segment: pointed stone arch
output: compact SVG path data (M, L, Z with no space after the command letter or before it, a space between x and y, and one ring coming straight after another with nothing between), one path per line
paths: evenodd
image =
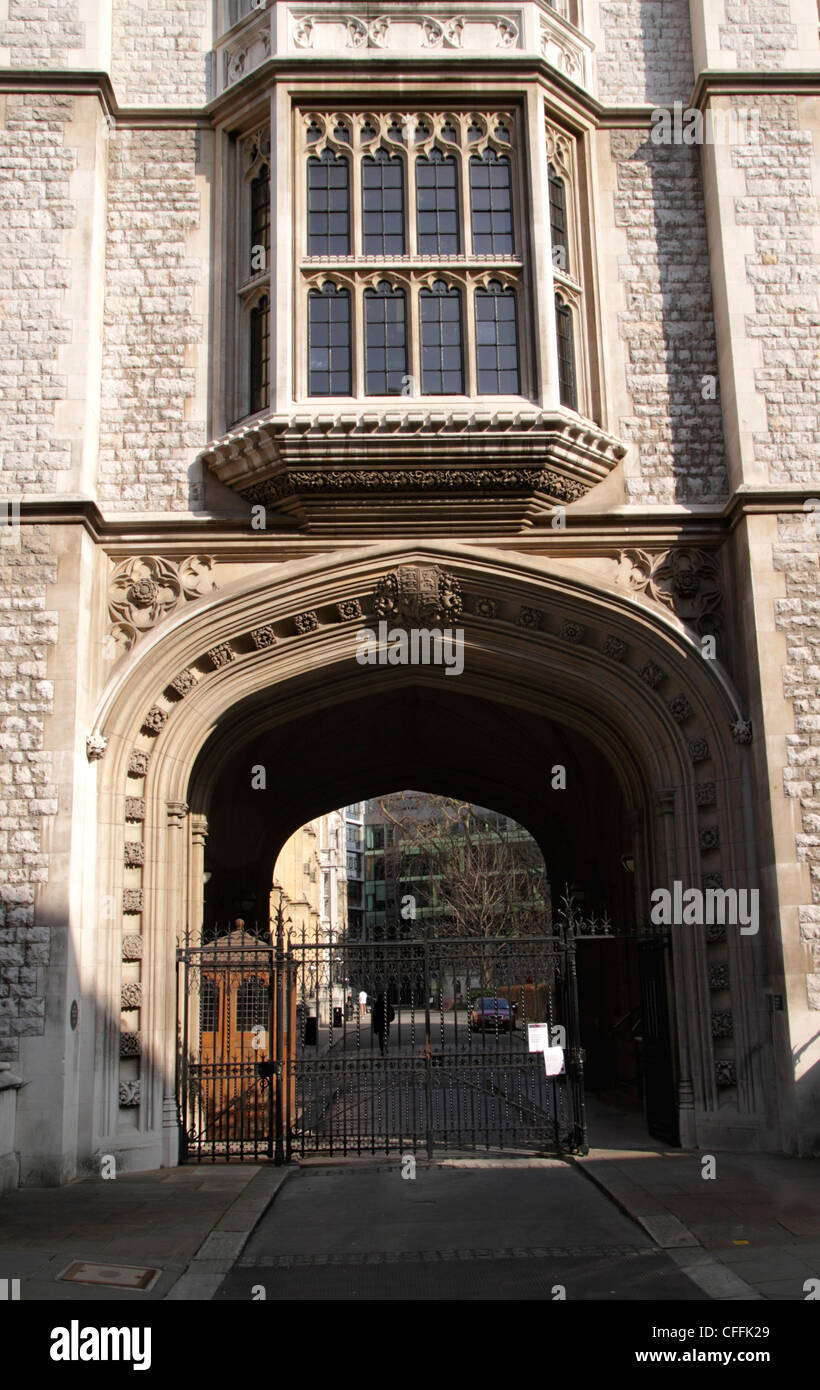
M122 1101L114 1025L102 1029L95 1142L117 1149L118 1104L140 1105L134 1147L158 1163L176 1162L174 963L177 938L199 909L208 807L228 750L278 726L383 692L424 691L427 701L460 696L556 723L585 738L609 764L635 822L640 851L636 888L641 913L647 912L650 891L677 878L691 885L752 882L750 801L742 711L725 671L702 657L695 636L667 610L556 564L479 547L437 542L384 544L254 570L168 619L121 661L101 702L91 738L107 740L99 771L99 867L104 891L123 910L99 926L98 957L112 1016L122 987L120 937L142 936L141 1079ZM679 1101L683 1142L719 1140L726 1111L735 1130L759 1131L764 1123L758 1019L750 1003L758 944L729 933L709 941L700 929L674 936L675 1007L680 1067ZM443 578L458 601L448 609L464 635L464 673L450 680L440 668L362 668L355 661L356 631L378 621L378 599L390 574L407 586L411 609L416 591L434 595ZM714 1000L725 1005L724 979L730 985L731 1040L713 1032Z

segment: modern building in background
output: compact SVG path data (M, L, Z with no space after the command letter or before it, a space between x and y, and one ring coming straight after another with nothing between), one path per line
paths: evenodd
M180 1150L175 979L179 942L211 922L268 921L275 860L299 827L387 788L427 787L514 818L540 845L551 884L570 882L629 930L648 922L658 892L696 898L632 993L654 989L653 1088L646 1127L683 1146L809 1153L820 1148L820 895L818 695L818 19L816 0L583 0L359 5L211 0L15 0L0 17L0 522L0 971L4 1183L62 1183L115 1154L120 1172L175 1164ZM290 910L306 922L333 921L333 848L303 836ZM358 662L360 631L460 632L461 673L417 642L413 660ZM345 818L348 927L364 928L362 846L363 817ZM596 963L579 958L579 993L605 1002L615 965L602 944Z
M364 855L365 837L364 822L365 802L356 802L344 808L342 813L345 825L345 864L347 883L347 917L348 931L351 939L362 939L365 897L365 866Z
M519 897L508 881L494 899L497 936L515 935L536 927L548 935L552 928L550 895L542 853L526 829L502 814L477 806L464 807L470 822L472 842L479 848L475 865L475 885L464 872L463 827L447 817L437 798L414 792L399 792L367 800L365 816L365 893L364 940L373 941L406 937L474 935L475 923L454 919L454 897L458 898L457 908L468 902L473 887L478 898L481 875L509 879L514 871L533 885ZM457 871L455 884L449 872L453 866Z

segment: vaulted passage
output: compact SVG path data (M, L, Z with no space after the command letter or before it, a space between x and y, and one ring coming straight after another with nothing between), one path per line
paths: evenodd
M256 916L266 917L273 864L283 843L296 828L320 812L396 788L416 787L498 809L527 827L542 849L554 891L569 882L583 887L592 909L633 921L635 886L620 861L635 854L634 829L613 771L601 754L581 735L542 716L447 688L451 681L433 687L415 683L335 704L317 716L306 712L235 747L232 734L220 729L205 748L192 779L191 810L208 816L208 914L223 920L231 911L235 882L257 882ZM221 749L220 768L209 795L197 782L217 751ZM265 695L234 711L238 722L264 709ZM253 768L265 768L266 789L253 789ZM565 789L552 788L562 778L552 768L565 768Z
M635 858L641 855L637 816L607 759L587 738L553 719L461 691L456 682L410 683L394 678L392 686L342 702L265 727L270 698L265 691L238 705L204 747L192 777L190 805L208 824L202 918L205 939L223 932L222 946L204 948L215 973L258 975L260 961L270 968L273 1039L279 987L284 1021L278 1045L291 1060L282 1151L358 1153L407 1146L572 1148L584 1145L583 1086L613 1103L648 1112L648 1124L670 1142L677 1139L672 1024L664 991L651 1022L659 1037L644 1037L640 986L665 978L666 964L636 939ZM554 914L569 888L579 918L609 918L609 940L588 926L568 954L564 931L546 917L526 945L508 936L502 923L494 940L460 947L438 940L435 927L389 944L309 939L291 941L288 989L258 941L224 933L236 916L266 925L270 917L272 868L283 843L299 825L330 809L408 785L496 809L525 826L543 851ZM208 1113L196 1112L186 1153L204 1159L273 1151L275 1080L268 1090L256 1080L261 1053L234 1038L233 1110L221 1092L209 1128ZM394 1050L386 1060L374 1053L368 1021L328 1013L329 1030L305 1029L316 978L395 1003ZM488 1038L471 1027L471 1016L452 1002L470 977L520 1005L519 1030ZM563 1029L569 1075L547 1082L540 1056L527 1054L527 1024L546 1021ZM233 731L251 724L262 727L243 742ZM195 948L187 963L194 969L206 960Z

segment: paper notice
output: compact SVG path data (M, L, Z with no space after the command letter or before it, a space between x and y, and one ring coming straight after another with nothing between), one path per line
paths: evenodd
M564 1073L564 1052L561 1047L550 1047L544 1049L545 1072L547 1076L556 1076Z
M542 1023L532 1023L528 1024L528 1050L531 1052L542 1052L550 1047L550 1029L548 1023L544 1022Z

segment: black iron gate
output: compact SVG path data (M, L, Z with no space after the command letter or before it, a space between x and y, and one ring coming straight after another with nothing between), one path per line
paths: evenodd
M178 1039L177 1092L180 1121L180 1161L275 1157L276 1122L283 1110L276 1055L277 1019L282 1017L280 1002L286 974L273 946L246 930L231 930L202 945L187 944L177 950Z
M574 940L552 935L483 939L438 938L420 935L375 941L310 937L270 945L236 932L205 946L180 948L180 1046L179 1089L184 1158L209 1159L377 1154L475 1150L493 1151L586 1152L586 1138ZM546 1024L550 1041L564 1048L565 1071L548 1077L542 1052L529 1051L529 1024Z

